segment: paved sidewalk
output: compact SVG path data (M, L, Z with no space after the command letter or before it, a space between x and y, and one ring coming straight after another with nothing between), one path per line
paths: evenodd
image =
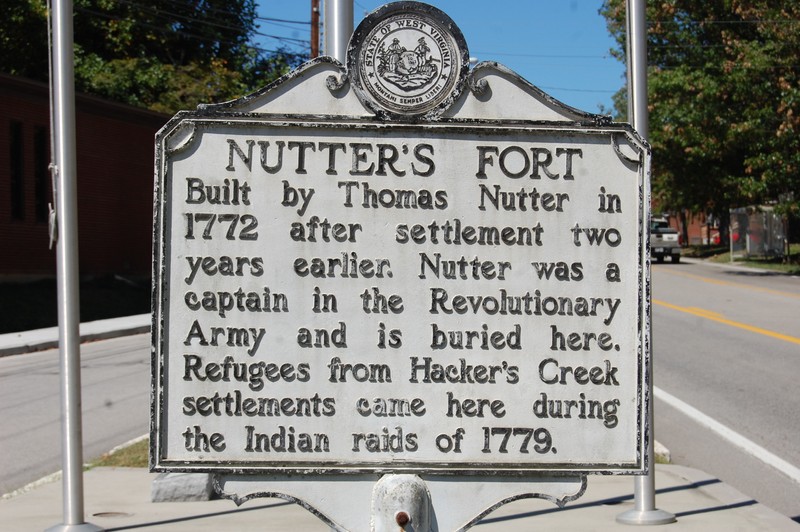
M85 472L85 521L109 530L210 531L263 531L323 532L331 529L300 506L277 499L250 500L239 508L230 500L216 500L205 502L150 502L151 484L155 476L145 469L99 468ZM721 482L699 471L675 465L658 465L656 474L657 506L675 514L678 522L657 527L661 530L714 532L719 531L800 531L800 525L760 504ZM585 496L560 509L548 502L530 499L511 503L488 515L474 530L501 531L629 531L636 528L615 522L616 515L633 507L633 478L628 476L590 476ZM0 502L0 530L11 532L39 531L63 523L61 482L55 480Z

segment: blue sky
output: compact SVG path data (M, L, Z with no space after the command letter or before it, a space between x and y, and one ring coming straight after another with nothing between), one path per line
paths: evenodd
M608 53L614 44L606 29L604 18L598 14L602 0L427 0L429 4L434 5L449 15L459 27L464 35L472 57L499 62L510 68L532 83L562 102L587 112L598 112L601 106L612 109L611 97L624 83L624 66ZM260 47L273 50L282 44L290 49L300 49L296 40L309 42L310 0L258 0L258 15L263 18L307 22L303 24L261 19L259 33L278 37L259 36ZM354 0L355 27L364 15L387 2L378 0Z

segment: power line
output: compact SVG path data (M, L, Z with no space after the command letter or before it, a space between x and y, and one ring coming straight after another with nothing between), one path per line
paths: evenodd
M502 52L487 52L477 51L472 53L476 55L482 55L487 57L498 56L520 57L539 58L577 59L610 59L611 55L561 55L539 54L510 53Z
M728 24L784 24L799 23L800 19L788 19L764 19L742 20L669 20L649 21L647 25L664 24L692 25L711 24L715 25Z
M297 31L299 29L297 28L289 25L276 22L267 22L265 23L275 27L289 29L293 31Z
M129 0L117 0L121 3L136 7L149 12L157 17L166 18L168 22L175 22L167 17L174 17L175 19L187 21L197 24L206 26L235 31L242 31L241 27L204 20L197 20L185 15L178 14L173 12L155 8ZM308 41L275 35L267 34L255 30L251 30L253 34L282 41L289 41L304 46L308 45ZM231 14L228 12L217 10L223 13Z
M137 20L132 22L134 25L155 30L162 33L167 33L177 35L201 42L215 43L218 42L234 45L239 45L261 52L271 54L281 54L287 52L284 50L274 50L265 48L249 43L240 43L233 41L217 39L190 33L182 30L170 29L143 22ZM79 7L74 7L75 11L85 13L107 19L112 20L116 20L119 18L110 14Z
M276 18L262 17L256 16L254 19L269 22L278 22L290 24L310 25L312 23L309 21L301 21L281 19Z
M569 88L559 87L543 86L537 85L537 87L541 89L563 91L568 92L591 93L598 93L615 94L619 90L597 89L587 89Z

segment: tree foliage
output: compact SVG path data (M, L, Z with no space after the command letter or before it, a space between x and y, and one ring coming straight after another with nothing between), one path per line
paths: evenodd
M800 204L800 121L800 2L771 0L728 0L713 2L702 0L663 0L647 3L649 139L653 147L653 196L659 208L725 215L730 207L779 201L779 210L797 213ZM601 11L619 47L614 53L624 59L625 39L625 0L606 0Z
M257 29L255 0L74 0L75 77L77 90L167 113L193 107L202 102L218 102L241 96L264 86L304 60L305 56L283 50L268 53L252 44ZM48 78L46 0L3 0L8 3L10 16L0 20L0 71L44 81Z
M4 73L29 77L33 79L46 80L48 72L46 8L46 2L38 0L4 0L4 16L0 18L0 70ZM39 74L34 77L33 73Z

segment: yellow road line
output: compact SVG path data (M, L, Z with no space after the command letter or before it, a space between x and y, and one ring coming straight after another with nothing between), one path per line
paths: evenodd
M661 306L714 321L720 323L777 339L800 345L800 338L795 337L734 321L724 318L722 314L707 310L695 307L684 307L657 300L653 300L653 304Z
M705 309L697 307L685 307L686 310L694 314L699 316L704 317L711 319L724 319L723 314Z
M711 284L734 287L774 294L781 296L795 298L800 298L800 294L789 292L758 287L747 284L730 281L720 280L680 271L664 268L665 269L658 268L659 273L665 273L669 275L675 275L698 280Z

